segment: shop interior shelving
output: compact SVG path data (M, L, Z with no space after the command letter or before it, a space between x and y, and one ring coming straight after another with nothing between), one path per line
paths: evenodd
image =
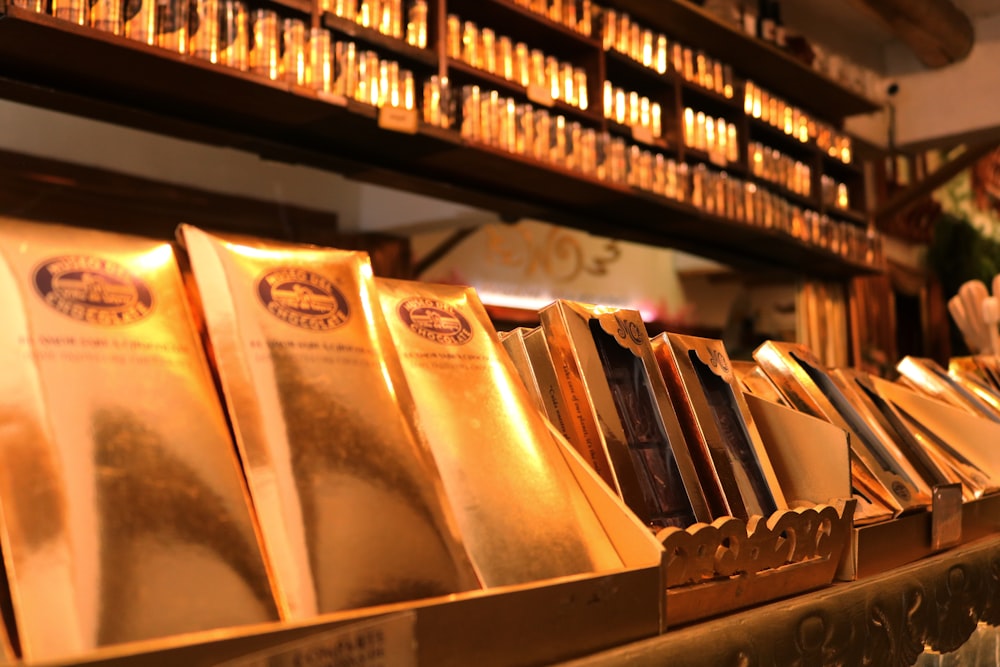
M457 131L419 124L414 135L380 129L374 107L235 70L7 4L0 5L0 97L183 138L251 151L268 159L305 164L339 172L353 178L496 210L503 219L538 218L622 239L692 251L743 268L778 267L814 277L841 278L874 272L875 268L771 230L709 214L690 205L467 141ZM596 129L625 133L602 117L599 84L611 71L662 81L664 101L676 100L675 108L664 108L664 140L651 143L668 157L698 160L701 156L679 143L679 108L700 99L729 113L740 125L742 157L731 173L744 175L748 119L740 116L741 84L733 101L684 81L675 74L643 73L602 49L597 36L586 38L506 0L495 0L482 4L452 0L431 0L428 49L420 49L331 15L313 10L313 19L339 36L352 38L418 72L451 74L454 78L504 90L497 78L446 57L441 32L443 12L466 10L493 22L497 34L552 36L560 54L576 51L588 73L591 105L587 112L557 104L553 109ZM826 120L837 123L841 114L872 110L872 104L769 46L734 31L682 0L643 3L636 0L613 3L656 29L682 35L685 44L702 47L715 56L752 65L753 72L741 72L794 102L805 89L814 108L827 111ZM778 70L791 79L768 79L769 60L754 61L761 53L782 64ZM861 184L862 172L855 166L832 166L836 173L852 175ZM864 223L863 211L847 212L836 218ZM307 5L297 1L284 7L293 14L305 11ZM818 197L795 202L822 211Z

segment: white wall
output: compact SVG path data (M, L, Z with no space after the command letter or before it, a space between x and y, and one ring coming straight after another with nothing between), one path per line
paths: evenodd
M976 42L968 58L955 65L938 70L913 72L913 56L896 46L887 51L888 72L903 72L895 78L899 85L897 100L897 144L902 145L920 142L939 137L1000 126L1000 15L994 15L975 21Z
M0 149L60 160L213 191L296 205L338 213L341 229L349 231L385 231L412 224L467 217L476 210L434 199L355 182L336 174L308 167L266 161L251 153L187 141L7 101L0 99Z

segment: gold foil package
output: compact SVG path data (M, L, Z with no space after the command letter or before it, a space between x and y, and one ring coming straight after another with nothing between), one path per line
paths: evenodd
M800 345L767 341L754 352L755 360L782 392L793 407L813 416L824 419L845 430L851 435L852 473L854 484L863 486L880 501L897 512L925 507L931 502L925 488L893 454L893 447L884 432L865 420L851 401L851 396L830 377L808 349Z
M988 393L980 398L973 389L966 388L963 384L957 381L932 360L906 356L897 365L901 383L960 409L990 420L1000 422L1000 414L990 405Z
M732 516L746 519L752 516L769 516L779 509L787 509L787 504L741 391L722 342L676 334L662 334L652 340L653 350L668 387L713 513L713 518Z
M284 614L290 618L473 589L479 585L442 492L434 461L413 425L414 407L391 341L382 324L372 286L370 262L364 253L273 243L252 239L220 237L183 225L179 233L188 251L214 357Z
M714 518L708 493L704 491L651 350L642 320L636 311L599 307L559 300L539 312L554 374L537 375L541 392L555 402L549 417L578 451L645 524L659 528L670 526L683 527L697 521L709 521Z
M832 374L844 391L852 395L854 405L862 414L863 418L872 422L874 426L890 434L889 447L896 447L892 454L899 463L907 465L907 475L912 478L919 477L923 483L923 492L929 495L933 487L953 483L961 483L965 500L974 500L992 487L987 476L956 454L954 450L932 433L925 431L902 410L890 401L885 399L878 390L872 377L855 370L837 369Z
M493 586L620 567L620 560L574 478L541 413L536 409L500 344L482 305L472 288L378 279L376 283L384 316L395 343L415 402L420 424L441 471L447 495L455 507L461 531L485 586Z
M278 619L276 605L238 463L170 244L108 233L6 220L0 227L0 296L6 316L0 331L0 385L0 500L5 560L22 654L27 662L65 660L105 645Z
M526 336L530 335L532 330L525 328L518 328L511 331L499 333L499 338L528 394L537 407L544 412L545 406L540 388L532 366L531 358L525 342Z
M760 368L756 363L743 361L736 361L730 360L730 366L743 387L744 391L774 403L788 407L787 403L784 398L767 375Z

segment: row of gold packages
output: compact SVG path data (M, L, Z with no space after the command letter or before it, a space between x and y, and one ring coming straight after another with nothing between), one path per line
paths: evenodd
M64 659L110 644L279 619L304 619L321 613L620 568L622 559L570 470L560 444L526 393L472 289L375 279L366 254L219 235L183 225L177 233L182 251L170 243L87 230L6 220L0 223L0 301L6 314L0 337L0 528L20 656L31 661Z
M766 516L788 506L721 342L675 334L662 334L650 340L638 311L559 301L539 311L541 326L535 329L516 329L502 338L523 378L552 422L645 523L653 528L682 527L727 516Z
M721 341L667 333L649 339L638 311L559 301L539 311L540 327L515 329L501 337L535 403L627 504L650 528L682 527L727 516L765 516L805 501L799 497L786 497L782 487L801 489L803 480L789 478L791 469L817 480L835 473L819 470L830 457L813 454L811 443L802 443L793 454L770 447L758 430L746 394L790 408L838 427L847 436L850 480L843 488L857 499L855 521L859 526L929 509L936 488L957 483L966 502L999 490L1000 471L990 453L957 430L943 433L923 411L909 406L901 392L920 392L976 419L1000 421L1000 364L982 358L958 362L948 373L929 360L906 357L897 367L901 379L894 383L850 369L827 370L803 345L770 341L756 349L754 362L731 362ZM808 502L835 500L823 497Z

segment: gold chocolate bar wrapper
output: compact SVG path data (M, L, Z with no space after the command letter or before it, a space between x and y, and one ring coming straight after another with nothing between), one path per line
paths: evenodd
M933 397L957 408L1000 423L1000 415L950 376L934 360L907 356L897 364L897 370L901 375L900 380L904 385Z
M656 364L643 321L638 311L558 300L540 311L540 318L558 383L555 393L561 417L557 423L573 446L618 493L643 522L653 527L684 527L696 521L710 522L714 517L709 496L672 408L666 385Z
M709 461L704 464L721 481L730 514L745 519L753 515L769 516L779 509L787 509L787 504L762 441L735 377L722 341L668 333L653 338L652 347L679 415L684 417L685 435L689 442L699 442L701 451L707 450Z
M445 501L433 459L413 427L414 408L393 345L381 323L381 314L373 293L371 267L366 253L294 245L241 237L217 236L183 224L178 231L188 252L216 364L276 582L283 614L290 618L458 592L480 587Z
M529 395L537 407L544 412L545 408L539 385L534 373L525 342L525 337L531 333L532 329L520 327L507 332L499 333L500 341L511 360Z
M730 363L734 374L747 392L774 403L788 407L788 403L770 379L756 363L752 362L731 360Z
M885 434L872 428L861 416L850 399L824 369L808 348L798 344L767 341L756 349L753 357L796 409L828 421L848 432L851 438L853 484L860 491L862 486L868 494L875 494L876 498L869 497L873 505L876 501L891 508L898 514L906 510L916 510L927 506L931 500L905 474L890 453L891 448L884 443ZM857 516L864 521L864 513Z
M375 280L386 322L395 342L419 412L419 423L432 449L474 563L486 586L499 586L580 573L618 569L623 564L553 440L542 414L535 408L501 345L485 310L473 288L384 279Z
M0 506L2 510L4 555L22 653L30 661L67 658L104 645L277 619L276 605L232 442L191 315L172 247L167 243L107 233L5 220L0 223L0 303L5 323L0 329Z

